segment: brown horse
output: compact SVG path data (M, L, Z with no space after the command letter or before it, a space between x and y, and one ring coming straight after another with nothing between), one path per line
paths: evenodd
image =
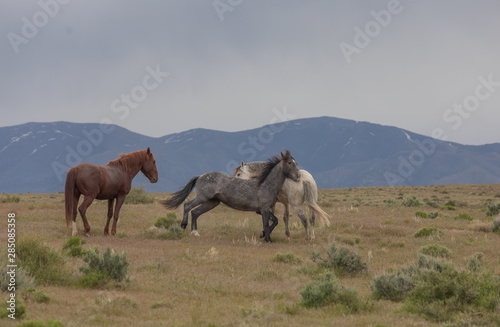
M100 200L108 199L108 208L107 221L104 231L104 235L109 235L109 225L113 212L113 203L116 198L116 204L114 214L114 219L111 234L115 236L120 209L123 204L128 193L130 192L132 180L140 170L152 183L158 182L158 174L153 153L149 149L137 151L127 154L120 154L120 158L109 162L107 165L98 165L87 163L81 164L69 169L66 180L65 189L65 206L67 229L69 230L70 221L73 221L73 236L77 235L76 222L77 211L76 211L80 195L84 195L83 201L78 208L83 221L86 236L89 236L90 226L86 217L86 210L96 198Z

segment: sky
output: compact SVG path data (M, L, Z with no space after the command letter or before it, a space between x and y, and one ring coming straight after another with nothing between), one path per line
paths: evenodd
M226 0L132 1L58 0L16 1L0 0L2 9L0 13L0 127L33 122L67 121L114 123L135 132L155 137L197 128L234 131L256 128L276 121L323 116L330 116L393 126L445 140L473 145L500 142L500 33L500 1L426 0L353 1L277 0Z

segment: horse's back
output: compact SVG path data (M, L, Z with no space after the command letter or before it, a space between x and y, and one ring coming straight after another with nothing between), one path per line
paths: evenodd
M195 186L197 195L201 195L209 199L216 199L235 209L242 210L256 210L257 196L257 188L255 180L247 180L236 178L220 172L212 172L201 175L198 179Z

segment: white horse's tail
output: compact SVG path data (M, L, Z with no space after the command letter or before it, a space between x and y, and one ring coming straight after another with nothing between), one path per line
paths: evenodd
M300 170L301 178L304 188L304 199L307 204L312 211L326 224L324 225L330 226L330 217L325 211L321 209L317 203L318 196L318 192L317 185L311 174L304 170Z

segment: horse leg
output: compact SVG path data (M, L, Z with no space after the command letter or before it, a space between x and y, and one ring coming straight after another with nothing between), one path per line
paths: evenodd
M273 206L270 211L271 214L270 217L274 216L275 218L274 212L275 214L275 206ZM260 235L260 238L264 238L265 236L265 231L263 230ZM269 218L274 222L273 218ZM260 212L256 212L259 214L260 214ZM276 219L276 223L277 225L277 221Z
M90 236L90 226L86 217L86 213L87 209L91 204L95 198L95 196L93 195L86 195L85 194L84 199L78 209L82 218L83 224L84 224L85 234L86 236Z
M107 221L104 230L104 235L107 236L109 235L109 224L111 219L113 215L113 208L114 198L112 198L108 200L108 206Z
M114 236L116 233L117 222L119 217L119 214L121 207L123 204L125 200L126 196L124 194L123 196L119 195L117 198L115 208L113 223L112 227L111 234L112 235Z
M284 211L283 218L285 226L285 233L288 238L290 237L289 226L289 208L288 204L284 204Z
M191 234L196 235L194 236L199 236L199 234L197 230L197 218L202 214L211 210L220 204L220 200L216 199L212 199L212 200L203 203L191 212Z
M270 235L274 229L278 224L278 219L271 210L270 214L270 218L272 222L272 225L270 227Z
M77 209L79 200L81 193L80 193L76 191L75 192L73 195L72 214L72 237L75 237L77 234L77 223L76 225Z
M264 230L265 241L268 242L272 242L271 238L270 237L270 233L269 218L271 213L269 209L267 210L261 210L263 226Z
M311 215L309 221L310 219L311 229L311 239L315 239L315 234L314 230L315 226L315 213L313 209L311 207L310 209Z
M301 220L302 223L305 229L305 239L308 240L309 240L308 230L307 225L307 219L304 214L300 205L298 205L293 207L295 211Z
M197 196L196 198L192 200L185 203L184 206L183 219L181 223L181 228L185 230L188 224L189 213L191 210L199 205L204 202L204 201Z

